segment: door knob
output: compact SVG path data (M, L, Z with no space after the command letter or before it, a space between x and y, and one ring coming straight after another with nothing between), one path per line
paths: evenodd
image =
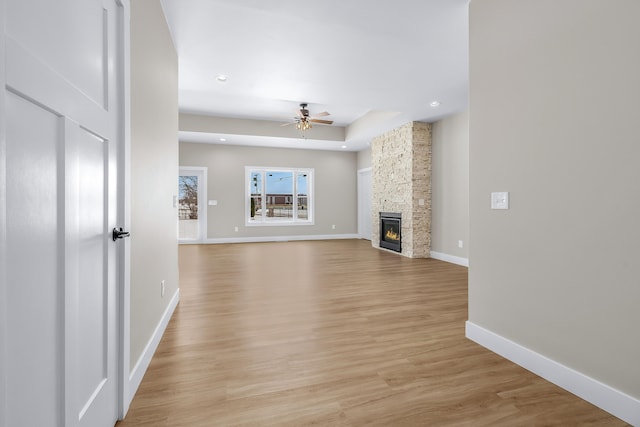
M120 239L127 237L130 237L130 232L126 231L125 230L124 232L122 227L118 228L114 228L112 232L112 237L113 241L117 241L115 240Z

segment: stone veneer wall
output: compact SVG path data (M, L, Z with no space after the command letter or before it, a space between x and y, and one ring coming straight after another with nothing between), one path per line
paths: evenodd
M372 245L379 248L379 212L398 212L402 214L402 255L413 258L430 258L431 232L431 123L411 122L373 139L371 146L372 157ZM424 204L419 204L422 199Z

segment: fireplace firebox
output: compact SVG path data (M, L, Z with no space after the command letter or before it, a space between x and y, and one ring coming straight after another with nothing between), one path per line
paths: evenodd
M380 212L380 247L392 250L397 252L401 252L401 213Z

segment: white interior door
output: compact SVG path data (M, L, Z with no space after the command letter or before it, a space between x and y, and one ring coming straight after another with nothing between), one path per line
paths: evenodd
M123 140L123 45L121 34L124 27L122 4L113 0L2 0L4 27L2 35L4 73L2 77L2 119L6 126L2 131L0 152L5 153L0 192L6 232L0 235L5 274L0 285L7 300L5 317L3 374L6 386L0 422L7 426L113 426L118 414L118 325L117 252L122 243L111 240L111 230L119 225L123 196L118 181L122 171L119 158Z
M371 168L358 170L358 231L361 238L371 240L372 236L372 187Z

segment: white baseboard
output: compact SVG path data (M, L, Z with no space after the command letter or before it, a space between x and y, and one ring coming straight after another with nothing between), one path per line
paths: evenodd
M431 258L463 266L467 267L469 266L469 262L468 258L464 258L443 253L432 251L430 253Z
M188 242L193 244L213 244L236 243L247 243L270 242L300 241L309 240L324 240L347 239L358 239L361 237L357 234L337 234L333 235L306 235L284 236L247 237L221 238L212 238L199 242ZM179 242L183 244L187 242Z
M178 304L180 298L179 293L179 289L177 289L169 304L155 329L153 334L144 349L140 357L131 372L129 378L128 393L129 391L127 406L128 407L133 399L156 350L171 318Z
M466 325L466 337L507 359L591 403L634 426L640 426L640 400L630 396L594 379L531 350L479 326L467 320Z

